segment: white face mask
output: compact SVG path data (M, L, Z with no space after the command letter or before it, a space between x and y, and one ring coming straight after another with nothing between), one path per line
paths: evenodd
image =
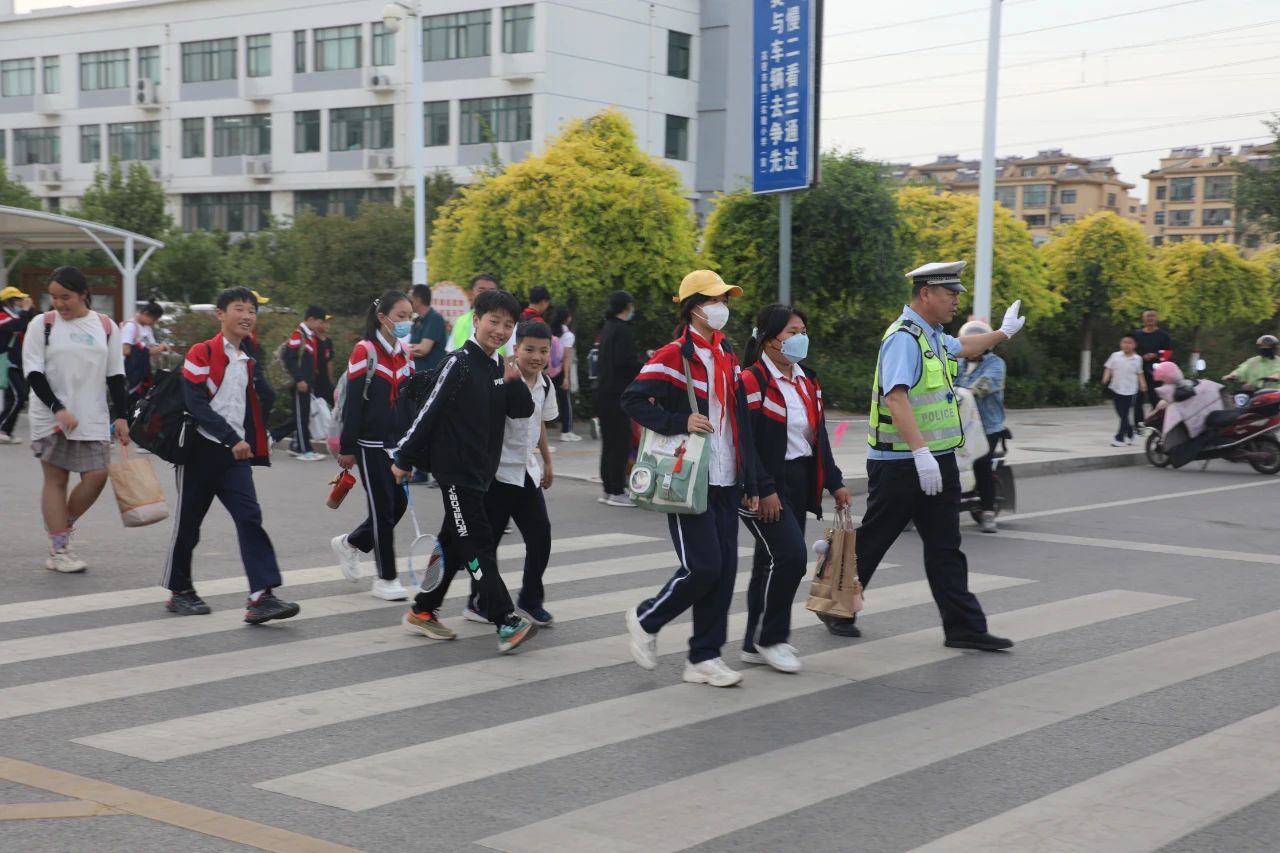
M720 330L726 325L730 315L730 310L725 303L705 303L697 308L702 312L704 319L708 326L714 330Z

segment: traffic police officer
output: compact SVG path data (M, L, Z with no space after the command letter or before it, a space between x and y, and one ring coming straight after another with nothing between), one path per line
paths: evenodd
M1011 648L1013 641L989 634L982 607L967 587L967 561L960 548L959 509L961 489L954 450L964 439L954 386L959 358L974 358L1015 335L1024 325L1019 300L1009 308L999 330L956 339L944 333L943 324L953 320L963 288L960 277L964 262L926 264L907 274L912 280L912 302L884 334L879 352L870 413L867 508L855 542L860 583L867 586L882 558L910 521L914 522L924 544L924 563L928 583L942 617L946 647L995 650ZM861 636L854 619L824 618L831 633L851 637Z

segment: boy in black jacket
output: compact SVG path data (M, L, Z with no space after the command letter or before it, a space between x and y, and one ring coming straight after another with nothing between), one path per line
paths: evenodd
M272 442L277 442L286 437L295 436L288 450L301 461L317 461L325 457L312 450L310 428L311 398L316 393L317 369L319 357L319 340L318 333L328 318L323 307L311 305L306 310L303 320L292 333L283 350L281 359L293 382L294 388L293 416L290 421L272 430Z
M484 510L484 496L493 479L500 461L506 418L528 418L534 411L533 399L515 363L505 363L497 351L510 339L521 309L512 295L498 290L481 293L475 300L473 336L444 362L430 395L397 449L392 472L399 482L409 477L414 468L432 471L438 480L444 504L444 519L439 537L446 565L441 582L431 591L420 591L403 622L408 630L435 639L449 640L457 635L436 618L455 571L464 566L475 582L488 619L497 626L500 653L510 651L532 636L537 626L517 614L497 567L495 539Z

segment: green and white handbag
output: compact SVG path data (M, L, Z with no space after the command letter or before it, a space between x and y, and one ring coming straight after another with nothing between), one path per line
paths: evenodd
M636 459L629 480L629 490L638 507L656 512L682 514L700 514L706 511L709 476L708 466L710 448L707 435L699 433L665 435L643 428ZM686 385L692 413L699 412L691 378L688 358L683 360Z

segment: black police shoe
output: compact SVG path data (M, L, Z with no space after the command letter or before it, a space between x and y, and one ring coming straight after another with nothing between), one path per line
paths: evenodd
M831 634L844 637L855 638L862 636L860 629L856 625L856 617L846 618L833 617L825 614L819 614L819 619L824 623Z
M170 612L180 615L203 615L211 613L211 608L198 595L193 589L183 592L173 593L170 599L166 604L166 609Z
M275 597L269 589L259 597L256 602L251 600L248 602L244 621L250 624L260 624L270 620L279 619L286 619L296 615L300 612L300 607L297 603L284 602Z
M944 643L945 647L989 651L997 651L1011 648L1014 644L1012 640L996 636L986 632L981 633L973 632L964 632L948 636Z

